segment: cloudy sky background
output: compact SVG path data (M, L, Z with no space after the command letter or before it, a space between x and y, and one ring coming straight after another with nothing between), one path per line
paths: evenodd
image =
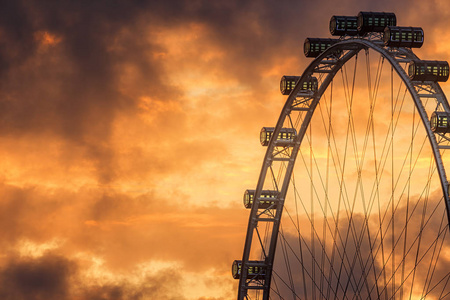
M399 25L422 26L425 32L425 45L414 53L425 59L448 60L450 52L450 5L445 1L274 1L201 0L133 1L21 1L0 1L0 295L1 299L184 299L214 300L235 298L237 284L230 275L231 261L241 258L248 215L242 204L243 190L255 187L264 152L258 137L261 126L274 126L285 99L279 92L279 78L286 74L300 74L310 61L301 54L305 37L329 37L328 24L331 15L355 15L360 11L391 11L396 13ZM441 84L446 94L450 94L450 84Z

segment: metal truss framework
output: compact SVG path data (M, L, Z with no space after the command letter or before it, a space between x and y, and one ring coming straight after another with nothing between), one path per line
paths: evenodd
M450 222L450 204L448 182L441 156L440 149L450 149L450 139L443 134L436 134L432 132L429 120L422 101L433 99L436 104L436 111L444 111L450 114L450 108L446 98L437 82L415 82L410 80L401 64L404 64L418 58L409 48L388 48L384 47L380 34L372 34L361 38L345 37L338 43L330 47L314 60L306 69L285 103L272 136L277 137L282 127L287 123L298 132L293 142L287 145L272 138L267 148L255 193L254 199L250 214L242 261L242 267L239 283L238 300L247 299L249 290L259 290L265 300L269 299L274 259L284 202L298 152L315 110L321 98L336 74L347 61L362 51L374 50L387 60L404 83L414 102L428 137L435 159L447 210L447 216ZM271 207L259 210L259 204L262 199L261 194L267 178L273 178L275 188L278 192L277 199ZM301 90L302 85L311 75L321 79L321 84L315 92ZM255 246L254 238L262 254L263 259L259 262L249 261L250 254ZM249 275L248 268L256 265L266 270L264 278ZM272 229L268 236L269 242L263 242L260 229L268 226ZM296 125L291 121L298 118L298 114L302 120L301 124ZM278 170L281 185L277 183L274 170Z

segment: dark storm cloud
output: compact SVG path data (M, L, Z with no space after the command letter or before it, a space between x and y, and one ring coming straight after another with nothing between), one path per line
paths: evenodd
M226 48L231 58L226 63L233 61L244 62L237 71L248 77L239 78L251 83L261 70L261 62L279 52L281 56L283 46L297 44L299 26L311 23L304 5L296 0L285 3L249 1L167 1L163 2L147 1L52 1L44 3L40 1L3 1L0 24L3 45L0 56L2 83L3 134L40 130L49 127L71 138L78 138L88 133L99 139L108 137L111 122L117 110L132 107L135 103L117 90L117 86L121 63L130 63L138 67L142 81L149 86L142 89L152 95L169 98L172 88L163 82L164 72L157 59L149 60L147 54L156 49L164 51L146 40L146 26L174 26L190 22L204 23L211 31L211 42ZM39 53L39 40L35 38L38 31L47 31L62 39L60 43L46 53Z
M284 238L281 239L274 265L278 266L276 278L281 295L292 293L287 286L278 279L278 275L286 279L287 270L283 250L290 259L289 267L293 270L293 278L297 295L304 295L304 290L311 296L314 289L317 296L322 282L326 290L328 286L328 280L331 279L331 296L336 291L337 299L343 299L345 294L349 299L356 295L363 298L369 298L369 290L371 295L376 294L376 281L381 295L393 296L392 287L393 282L391 270L392 258L391 254L392 244L392 219L388 215L383 222L383 247L381 247L381 239L377 214L372 214L367 222L362 214L354 213L351 222L344 217L340 220L337 238L332 239L329 231L326 240L322 237L322 230L320 223L316 218L316 233L313 244L309 226L302 226L302 247L301 256L297 237L290 234L285 234L285 239L290 246L284 245ZM395 222L397 226L395 230L395 265L396 271L395 292L398 298L401 292L400 275L402 271L402 259L406 260L405 267L403 292L409 295L411 283L414 279L416 297L423 291L422 296L434 297L439 298L441 294L449 293L449 288L446 283L449 273L449 261L445 256L448 239L447 217L444 204L440 194L436 192L429 197L411 198L409 208L404 205L397 207L395 211ZM405 258L403 258L405 216L407 211L409 216ZM304 260L306 284L306 289L303 284L300 257ZM332 269L331 266L331 239L335 245L335 252ZM322 263L322 246L326 248L328 258ZM383 289L384 271L386 275L389 288ZM360 237L362 242L357 249L356 236ZM315 275L311 269L315 258ZM367 238L370 233L371 246ZM440 252L438 264L435 262ZM416 250L420 243L420 251ZM372 255L376 259L372 263ZM386 264L382 261L383 254ZM316 253L313 260L312 253ZM359 280L366 277L365 281ZM424 216L422 224L422 213Z
M141 57L142 53L132 51L136 44L130 46L130 52L125 53L110 51L110 47L119 30L133 25L131 21L136 14L134 6L122 10L119 2L92 2L62 1L46 2L20 1L13 4L6 4L1 13L0 29L4 37L0 63L3 67L1 71L1 129L2 135L30 135L55 134L65 139L71 144L79 146L88 158L93 159L97 165L99 182L109 182L114 176L113 165L114 151L108 143L114 118L119 110L125 110L133 105L133 101L123 96L116 87L118 80L115 68L126 56ZM43 45L37 37L38 32L47 32L60 40L54 45ZM153 68L145 73L150 77L155 77L153 83L158 81Z
M126 281L120 282L113 284L95 285L81 289L80 293L83 299L90 300L115 300L124 299L129 300L152 299L162 299L166 300L173 299L185 299L182 295L170 296L168 295L174 292L170 290L179 283L180 276L172 270L168 270L154 276L147 276L144 281L140 286L136 286Z
M55 253L67 258L77 254L86 252L105 260L105 266L113 272L124 270L134 270L137 265L148 261L165 259L169 261L176 261L192 272L204 272L212 267L229 271L230 262L235 258L232 254L237 248L233 241L244 239L245 223L240 222L247 212L239 206L231 208L216 206L202 208L173 204L169 196L163 198L150 194L137 197L119 193L103 193L97 190L80 190L75 193L65 190L54 191L49 195L48 190L40 187L28 188L19 188L4 183L0 187L0 247L5 255L0 258L0 270L4 263L13 259L16 262L22 261L9 253L15 249L27 252L32 250L34 246L26 248L28 244L37 245L48 243L53 244ZM160 279L180 276L176 272L170 276L163 272ZM84 287L84 283L71 281L70 286ZM79 268L84 272L90 265L85 263ZM225 214L228 218L225 223L220 220ZM178 198L186 197L179 193ZM197 260L200 255L202 260Z
M27 299L69 299L69 283L70 277L74 271L74 265L64 257L52 255L46 255L38 259L24 259L12 258L5 267L0 272L0 298L7 300L12 299L16 300Z
M337 237L333 239L329 232L326 240L322 238L319 242L318 236L322 235L321 221L316 221L316 232L314 238L314 244L309 228L302 226L302 256L300 254L299 238L287 233L280 242L284 244L278 247L277 252L280 248L290 254L290 269L296 271L293 280L298 295L304 296L305 292L310 296L314 293L321 298L327 299L327 297L342 299L358 294L368 298L365 289L361 289L361 283L357 282L359 278L363 278L364 273L360 259L366 260L370 250L368 244L364 240L357 251L353 235L346 235L349 226L351 226L353 232L359 233L359 229L363 228L364 220L362 215L354 214L351 224L348 220L342 219L339 223L339 228L337 232ZM282 295L291 293L287 285L276 278L279 282L278 287ZM277 253L274 265L282 266L286 265L281 251ZM300 258L304 259L306 287L303 283L303 275ZM280 266L280 271L276 270L280 277L286 276L287 270ZM322 258L322 246L326 249L327 256ZM372 287L371 277L367 275L367 282ZM334 244L335 250L333 258L331 248ZM345 295L342 290L348 290ZM294 246L287 246L283 243L289 244ZM313 264L316 270L312 271ZM295 257L293 251L297 253Z
M335 10L355 14L352 1L345 1L337 8L333 5L319 6L315 3L299 1L122 1L24 1L1 1L0 27L0 136L41 136L44 140L56 136L65 140L67 146L64 151L72 149L93 162L100 183L109 183L117 177L117 152L110 144L114 121L118 115L136 114L138 97L148 96L161 101L183 101L183 92L172 82L167 81L168 76L161 58L152 54L168 52L153 36L163 28L179 28L191 23L203 24L207 29L206 37L209 43L224 51L226 55L214 63L223 75L251 88L255 101L265 103L264 93L274 88L262 83L263 72L280 63L287 57L295 57L296 64L288 67L288 72L298 72L298 65L306 64L301 55L303 39L307 36L328 36L328 20ZM190 44L185 51L187 61L190 49L201 49L191 55L202 55L201 48L207 45ZM134 76L125 92L122 85L126 76ZM56 41L46 44L42 37L46 32ZM370 5L374 10L383 7L383 3ZM125 73L126 68L134 69L132 75Z
M0 15L1 46L0 51L1 80L0 105L0 134L4 136L40 136L44 139L50 139L56 136L65 140L68 145L63 151L73 149L94 162L99 182L108 183L117 176L116 162L117 154L110 143L114 119L120 114L135 113L137 97L148 95L159 100L180 98L180 92L164 80L167 76L159 59L152 56L152 52L165 52L164 48L151 41L152 28L159 26L169 27L191 22L204 23L211 31L211 42L221 46L230 45L231 58L223 62L224 66L235 60L242 61L247 57L251 58L250 64L269 56L272 52L260 50L267 47L267 40L254 32L254 28L242 30L249 22L260 23L256 2L208 2L172 1L156 3L152 1L53 1L49 2L33 1L21 1L13 2L4 1ZM126 66L132 66L137 74L133 84L131 94L124 94L119 87ZM235 75L249 84L254 82L255 72L248 72L247 64L236 64L241 66ZM56 40L48 45L41 38L43 33L47 33Z
M149 53L166 50L148 40L148 30L157 26L176 26L192 22L198 22L207 26L211 43L217 44L228 52L222 66L230 66L229 75L253 86L260 80L261 71L276 60L289 55L300 56L304 39L308 36L328 36L328 21L331 15L338 13L357 14L353 1L344 1L337 7L326 1L316 3L301 1L126 1L2 1L2 10L0 14L0 28L1 32L0 63L2 94L1 106L2 134L10 134L48 130L55 131L69 138L88 145L88 152L93 156L110 151L107 145L101 145L101 141L107 141L111 130L111 123L117 113L135 107L135 100L124 95L117 88L123 64L131 64L138 69L141 93L168 99L178 92L164 80L165 76L164 70L157 58L149 58ZM62 40L58 44L42 53L36 34L41 31L49 32ZM364 0L360 5L374 10L401 7L384 1L373 3ZM94 141L98 141L99 145L93 146Z
M47 253L40 257L30 257L10 256L7 264L0 269L0 298L6 300L26 300L30 299L43 300L85 299L90 300L105 300L124 299L128 300L149 299L184 299L182 295L178 295L169 289L179 282L180 276L173 270L164 270L154 275L149 275L138 285L127 280L117 280L113 283L102 283L93 281L80 286L78 282L85 280L80 272L79 261L68 259L57 254ZM176 296L168 296L170 294Z
M91 130L93 125L104 126L108 125L114 109L119 108L121 100L113 86L116 82L114 67L121 55L110 54L107 48L119 29L127 24L127 13L119 14L114 5L97 2L83 4L76 1L41 2L19 1L15 6L2 10L0 27L3 34L7 37L1 57L7 67L2 69L2 84L4 97L10 101L3 100L3 113L9 117L2 128L11 130L7 133L16 133L14 129L33 130L48 126L62 131L70 137L76 137L84 131ZM47 31L61 39L57 47L50 48L48 53L39 53L39 40L35 37L38 31ZM98 128L99 133L107 136L108 128ZM56 56L57 60L52 60Z

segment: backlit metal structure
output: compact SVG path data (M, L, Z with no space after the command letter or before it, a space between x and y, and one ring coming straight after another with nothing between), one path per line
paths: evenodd
M398 27L394 13L361 12L356 17L334 16L330 19L330 32L334 35L341 35L339 39L305 39L304 56L315 58L300 76L283 76L280 85L282 94L290 93L275 127L263 127L260 136L261 144L267 148L256 188L245 192L244 206L251 209L242 259L234 262L232 267L233 277L239 280L238 299L285 299L284 291L293 299L395 299L425 297L443 299L450 296L450 271L442 258L441 251L450 251L446 238L449 229L450 211L449 188L442 155L450 146L448 117L450 113L450 106L438 82L448 80L448 63L439 61L422 61L410 50L423 44L423 30L418 27ZM354 97L358 83L358 56L365 57L367 72L367 111L363 111ZM332 112L333 86L338 77L342 78L344 106L340 108L346 118L339 127L330 120L343 121ZM416 144L416 135L423 134L422 148L429 147L430 158L429 177L424 177L419 166L425 156ZM314 152L313 131L316 123L323 123L324 131L319 137L329 142L324 151ZM299 156L303 162L307 180L297 187L293 176L294 166ZM310 203L295 200L295 207L303 205L303 212L288 210L288 195L301 198L310 193ZM361 115L367 115L366 133L361 142L356 138L359 131L356 119ZM406 128L398 127L404 119L409 121L412 141L405 144ZM372 144L371 173L365 170L367 146ZM387 73L391 83L385 90L380 89L381 75ZM281 223L283 212L293 224L290 233ZM371 73L374 64L370 61L370 52L379 56L375 74ZM378 109L379 94L386 94L386 109ZM342 141L336 138L338 131L347 132ZM326 170L320 169L319 159L326 161ZM396 165L400 152L404 156L401 164ZM334 184L330 174L334 167L336 174ZM345 173L352 163L355 173ZM291 236L292 232L299 234L297 242ZM406 95L410 101L410 107L404 104ZM438 187L437 196L429 191L434 188ZM328 187L334 185L337 190L333 193ZM386 71L382 71L385 61L389 67ZM423 177L423 187L416 184ZM390 190L384 191L381 186L390 186ZM394 81L399 87L394 94ZM379 138L381 130L385 135L383 139ZM276 269L281 262L285 267ZM350 185L355 191L351 196ZM281 247L276 248L281 238ZM392 165L390 171L385 164Z

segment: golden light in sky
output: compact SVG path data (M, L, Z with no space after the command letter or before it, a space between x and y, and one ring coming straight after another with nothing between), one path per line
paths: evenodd
M414 53L423 58L449 60L448 23L450 11L448 2L398 1L290 1L94 1L90 2L21 0L4 2L0 11L0 271L0 299L150 299L221 300L237 298L237 283L230 274L232 260L241 259L249 212L242 207L243 190L255 187L265 150L259 143L259 132L262 126L274 126L286 98L279 93L279 81L282 75L300 75L310 61L302 55L304 38L311 36L329 37L328 22L332 14L353 15L361 11L392 11L403 24L424 27L425 46ZM450 95L450 84L444 83L441 88Z

